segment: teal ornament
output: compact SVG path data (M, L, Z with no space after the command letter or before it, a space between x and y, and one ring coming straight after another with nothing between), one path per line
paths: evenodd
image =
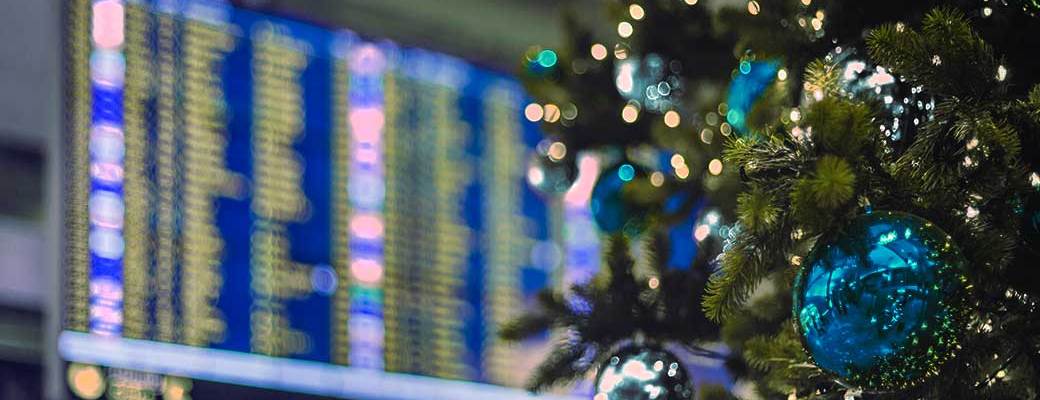
M738 71L730 83L727 100L728 109L726 120L733 128L737 132L742 135L748 135L747 116L770 84L774 82L780 67L779 63L775 61L756 61L742 60L738 67Z
M675 355L655 346L630 344L609 357L604 365L600 367L595 383L595 400L685 400L694 398L693 386L689 374Z
M649 174L646 168L630 162L623 162L602 172L598 178L591 193L590 206L593 217L600 230L607 233L622 233L633 235L640 233L646 226L648 210L644 206L634 203L625 191L638 179L645 179Z
M877 211L858 217L835 238L822 238L807 258L795 282L793 312L804 347L813 362L843 384L871 391L901 390L918 385L934 374L952 356L967 324L970 293L967 275L967 261L949 236L929 221L906 213Z
M655 112L662 113L679 107L683 93L683 87L680 75L682 68L681 64L678 60L666 61L659 55L651 53L643 57L629 57L616 63L615 68L615 85L620 95L628 100L638 102L642 109Z
M921 125L934 119L935 100L931 96L927 96L920 87L914 87L886 68L869 62L865 57L858 55L855 48L847 47L835 47L824 59L832 65L838 75L839 95L849 99L865 102L874 105L877 112L874 121L880 132L889 142L899 141L905 137L913 137Z

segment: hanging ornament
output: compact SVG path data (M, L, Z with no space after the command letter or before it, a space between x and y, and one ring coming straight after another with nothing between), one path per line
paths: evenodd
M833 65L838 74L839 95L846 98L876 104L879 111L875 121L882 134L891 142L899 141L905 136L913 136L920 125L934 118L935 102L933 98L922 93L922 88L912 86L883 66L874 65L858 54L855 48L838 46L826 56L825 60ZM815 100L819 100L823 93L806 93L807 96L813 96Z
M527 180L530 186L543 195L551 196L566 192L573 184L578 174L577 168L574 157L563 142L545 139L539 143L529 157L527 165Z
M678 108L683 92L682 80L679 75L682 69L680 61L674 60L668 62L658 55L652 53L642 57L629 57L616 63L615 72L615 83L619 93L626 99L639 102L643 109L655 112L662 113Z
M656 346L630 344L610 357L604 365L600 367L595 383L595 400L672 400L693 399L694 393L689 374L674 355Z
M607 233L616 233L620 232L631 235L639 234L646 226L648 210L643 206L633 201L631 191L635 181L645 179L648 175L648 171L642 166L629 162L623 162L602 172L592 189L590 205L594 219L601 230Z
M747 119L757 101L761 98L771 83L775 82L780 65L777 61L760 61L742 60L739 65L738 70L730 83L727 100L728 110L726 114L726 120L733 128L737 132L742 135L748 135L748 124Z
M898 390L915 386L938 371L940 366L951 357L966 326L969 298L966 260L950 237L929 221L906 213L888 212L872 212L857 218L837 237L820 239L804 264L794 286L794 315L805 349L815 364L833 375L843 384L874 391Z

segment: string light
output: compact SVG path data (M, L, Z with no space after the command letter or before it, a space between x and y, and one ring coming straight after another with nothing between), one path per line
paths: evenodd
M1007 70L1005 66L1001 65L999 65L997 69L996 79L1002 82L1006 79L1007 75Z
M591 45L590 52L592 57L597 61L605 59L607 56L607 48L603 44L598 43Z

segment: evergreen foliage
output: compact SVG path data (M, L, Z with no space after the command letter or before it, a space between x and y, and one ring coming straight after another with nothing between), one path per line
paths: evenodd
M526 83L540 101L574 101L584 118L570 126L550 125L554 135L571 136L580 150L647 144L676 150L695 166L721 156L728 170L710 190L708 178L686 182L703 186L733 226L720 251L711 239L705 241L691 270L676 271L654 261L660 286L651 290L648 278L635 272L627 238L612 237L603 270L594 282L540 295L538 308L506 328L503 336L518 340L552 328L561 338L544 364L533 374L528 386L535 391L580 378L621 342L640 340L696 346L706 341L721 340L730 350L724 361L736 378L753 383L756 394L764 398L865 399L1030 399L1040 397L1040 269L1040 250L1028 246L1023 237L1023 206L1037 190L1029 179L1040 171L1040 27L1040 21L1019 4L982 0L845 2L814 0L757 0L757 16L742 8L677 7L681 0L636 1L646 10L646 20L636 24L634 37L622 43L633 55L651 51L702 66L684 77L700 84L682 108L684 132L725 131L709 121L739 60L780 59L789 75L788 83L776 85L757 105L749 136L718 135L710 145L693 134L682 140L650 116L628 125L616 116L625 103L614 87L613 56L578 73L567 69L550 78L529 79ZM816 241L839 234L851 220L869 210L903 211L925 218L949 233L969 261L974 310L958 352L928 384L898 393L869 393L848 389L808 361L791 318L792 283ZM901 77L914 91L936 101L932 116L895 144L878 134L877 120L885 101L843 96L840 65L823 57L837 45L858 48L870 61ZM591 62L582 55L595 40L584 30L560 60ZM651 230L647 254L664 255L668 250L658 230ZM723 388L708 386L700 390L701 399L732 398ZM616 16L622 14L628 3L611 3ZM810 19L822 15L823 29L813 29Z

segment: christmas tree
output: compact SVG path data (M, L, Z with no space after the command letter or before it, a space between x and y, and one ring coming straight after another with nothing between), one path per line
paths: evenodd
M656 345L680 346L704 357L724 358L729 371L754 389L735 394L718 387L697 388L699 398L958 398L1027 399L1040 397L1040 272L1040 56L1040 4L1030 0L896 1L752 0L738 4L691 0L646 0L608 3L617 36L600 39L571 20L568 45L558 49L534 48L523 63L523 74L551 138L571 151L613 155L619 167L602 171L600 181L618 174L624 182L609 193L621 224L597 223L611 235L604 267L594 280L540 296L539 306L506 328L502 335L515 340L553 328L562 333L556 348L530 379L532 391L583 378L598 368L597 398L645 398L623 392L625 383L609 374L621 362L668 358ZM664 261L674 249L664 239L671 224L703 209L693 203L715 206L719 225L697 233L697 259L679 268ZM673 386L662 376L652 378L668 398L692 398L684 386ZM663 168L640 161L646 152L673 155ZM630 251L635 247L654 269L640 272ZM721 340L730 351L719 354L703 346ZM616 349L625 346L645 347L642 353ZM550 117L550 110L562 110L564 118Z

